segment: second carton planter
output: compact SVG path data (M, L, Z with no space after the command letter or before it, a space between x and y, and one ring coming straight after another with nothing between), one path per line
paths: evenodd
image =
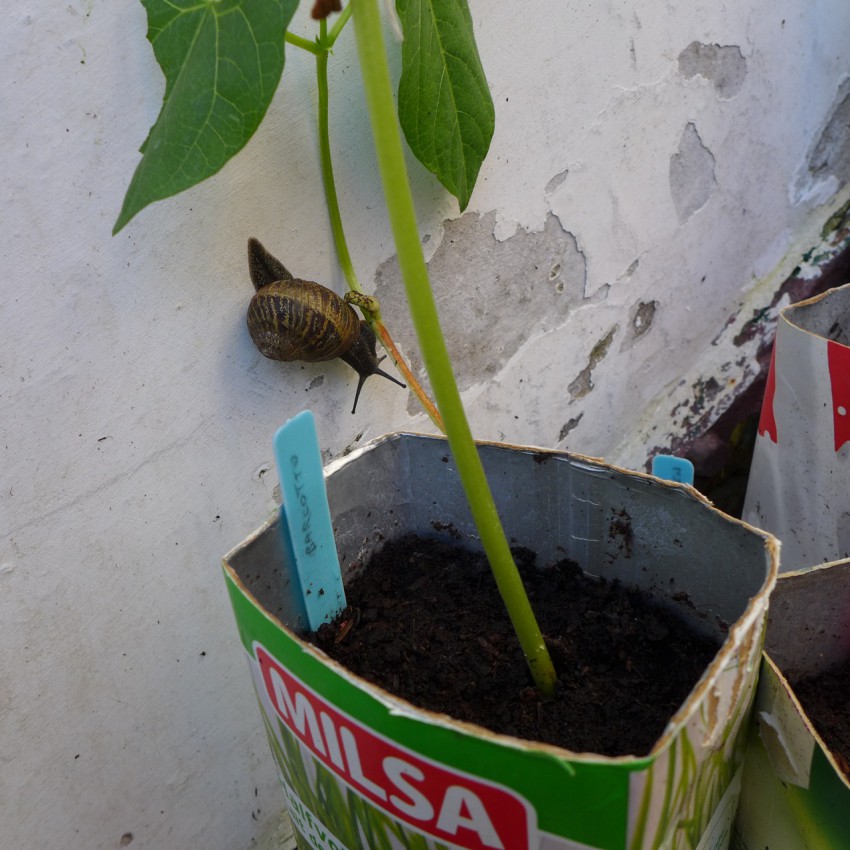
M782 568L785 572L850 557L850 496L846 485L850 471L850 311L850 285L845 285L780 310L772 358L750 471L743 515L745 520L770 531L782 540Z
M564 453L482 443L481 456L510 540L537 552L542 567L569 556L587 573L652 591L679 608L697 626L723 640L722 647L649 754L612 758L517 740L422 710L355 676L303 640L298 601L290 587L274 518L225 557L225 572L240 635L249 658L266 731L278 767L300 847L324 850L455 850L556 850L672 848L726 848L737 799L746 727L760 658L768 595L778 571L774 539L722 514L689 489ZM378 440L327 468L326 481L337 546L346 579L386 540L412 531L431 538L445 533L475 547L475 531L444 439L397 433Z
M741 799L736 825L737 845L742 850L761 850L766 847L787 850L850 850L850 780L841 767L839 754L833 752L816 730L817 720L809 715L794 692L792 682L821 674L850 660L850 559L782 574L774 590L766 636L763 666L755 704L755 722L751 724Z

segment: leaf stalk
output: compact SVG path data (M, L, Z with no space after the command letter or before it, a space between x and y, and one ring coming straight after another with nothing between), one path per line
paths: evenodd
M316 64L318 99L318 129L321 170L331 228L340 266L352 292L364 293L357 277L345 235L335 183L330 143L329 122L329 101L328 60L330 49L341 29L339 20L328 36L326 21L321 19L318 45L330 45L319 50L316 54ZM364 316L379 340L432 421L440 431L445 431L439 412L402 356L380 316L364 311ZM352 4L348 4L340 18L347 21L351 14Z

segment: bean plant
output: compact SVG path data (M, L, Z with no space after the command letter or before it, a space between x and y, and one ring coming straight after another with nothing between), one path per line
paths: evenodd
M312 12L319 30L312 39L289 30L299 0L140 0L147 11L149 40L167 81L162 109L141 148L142 157L132 178L114 229L116 233L147 205L176 194L212 176L247 143L263 119L280 82L288 48L302 49L316 56L319 156L329 218L339 263L352 292L362 293L346 242L333 174L328 117L330 98L328 65L335 44L352 20L365 95L388 213L411 315L436 405L428 398L393 345L374 299L357 299L367 319L437 426L444 430L485 551L536 684L544 696L552 696L556 675L515 565L468 424L440 326L422 251L399 128L413 154L457 200L461 211L466 208L493 135L495 111L475 41L472 20L466 0L400 0L385 9L401 41L401 74L396 95L392 92L379 0L350 0L343 9L339 0L317 0Z

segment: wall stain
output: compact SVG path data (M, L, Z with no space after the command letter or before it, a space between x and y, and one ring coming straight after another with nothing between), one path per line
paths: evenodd
M715 157L702 141L694 123L690 122L685 126L681 136L678 151L670 157L669 172L670 190L680 224L684 224L691 216L706 204L716 188L717 184L715 173Z
M640 262L640 258L636 258L629 266L620 278L620 282L626 280L632 277L637 270L639 266Z
M582 411L578 416L572 418L562 426L558 438L558 442L563 441L569 434L572 431L579 425L584 415Z
M850 179L850 136L847 131L850 121L850 80L846 80L840 87L836 101L829 118L808 160L808 170L813 177L823 178L832 175L843 185Z
M632 328L633 338L638 338L644 335L651 328L658 305L658 301L643 302L642 300L637 306L632 319Z
M608 352L616 334L619 329L619 325L615 325L606 335L595 344L590 354L587 365L567 387L573 400L581 398L587 395L593 390L592 371L604 358Z
M717 44L705 44L694 41L679 54L678 61L679 73L687 79L691 79L696 76L701 76L712 83L719 98L725 100L733 98L742 88L747 75L747 61L737 45L722 46Z
M544 195L547 197L553 194L565 181L568 175L568 170L564 170L559 173L549 180L544 189Z

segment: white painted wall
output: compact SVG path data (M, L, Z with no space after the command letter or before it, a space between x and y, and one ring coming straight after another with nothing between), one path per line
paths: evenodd
M136 0L71 0L61 3L11 1L0 21L0 54L3 58L2 257L0 552L0 847L248 849L282 807L220 575L219 557L263 520L273 504L270 438L277 425L306 405L315 410L328 456L391 429L429 427L401 390L377 378L368 381L356 417L349 414L356 379L345 364L289 365L266 361L253 349L242 318L252 290L246 272L245 241L255 234L296 273L342 288L317 182L311 58L291 50L282 88L255 139L215 179L146 210L116 238L109 236L143 139L159 108L164 83L145 38L145 12ZM463 348L457 364L476 435L567 448L641 466L648 448L634 434L672 432L668 400L709 355L730 378L746 373L752 351L712 347L727 321L764 302L837 203L850 172L847 142L835 137L816 175L807 165L850 72L850 8L844 0L747 0L730 4L652 0L637 4L472 1L480 48L498 110L496 136L466 217L455 223L456 207L429 175L412 165L418 208L450 341ZM350 32L332 57L332 127L345 223L361 280L375 281L400 340L409 340L394 287L393 251L377 183ZM295 29L309 35L305 11Z

